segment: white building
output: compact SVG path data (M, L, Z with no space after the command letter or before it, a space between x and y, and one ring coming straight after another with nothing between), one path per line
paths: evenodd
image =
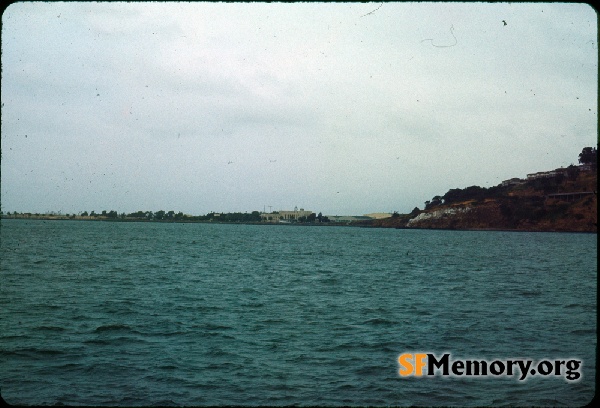
M261 213L260 215L262 221L271 222L292 222L297 220L302 217L307 217L314 213L311 211L307 211L302 208L298 209L296 207L293 211L287 210L274 211L270 213Z
M510 178L512 179L502 181L502 186L518 185L521 184L525 183L525 181L519 178Z

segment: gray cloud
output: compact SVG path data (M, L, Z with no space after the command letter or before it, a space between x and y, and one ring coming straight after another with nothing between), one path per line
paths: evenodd
M70 212L110 209L125 211L172 209L198 215L211 211L250 211L270 206L276 209L297 206L333 214L353 214L395 210L406 212L448 189L473 185L492 186L507 178L572 164L583 147L595 145L597 136L597 31L595 11L587 5L548 3L521 4L443 3L280 3L50 3L14 3L3 14L2 51L2 209L37 212L51 210Z

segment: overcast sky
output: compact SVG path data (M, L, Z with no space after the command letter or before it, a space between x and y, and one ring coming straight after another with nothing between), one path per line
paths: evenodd
M583 147L597 145L598 48L596 11L586 4L534 3L116 3L33 2L12 4L2 14L2 46L1 205L3 211L72 213L107 210L122 212L170 210L190 214L302 208L329 215L359 215L375 212L407 212L452 188L495 186L505 179L576 164Z

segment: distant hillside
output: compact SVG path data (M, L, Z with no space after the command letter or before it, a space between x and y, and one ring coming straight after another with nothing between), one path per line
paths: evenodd
M532 174L525 180L515 179L508 180L497 186L489 188L474 186L463 189L451 189L443 196L437 196L427 203L424 211L417 208L410 214L396 214L389 218L354 224L366 226L396 228L409 228L501 230L534 231L597 232L597 172L595 166L570 166L570 168Z

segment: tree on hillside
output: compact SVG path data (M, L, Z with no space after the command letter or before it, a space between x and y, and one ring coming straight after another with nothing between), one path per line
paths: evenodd
M597 164L597 149L594 147L585 147L579 155L579 163L582 164L589 164L593 166L595 168Z
M480 200L486 197L486 189L478 186L471 186L464 189L457 188L455 189L451 189L442 197L444 204L454 203L469 200Z
M317 219L319 223L320 222L323 223L330 222L329 218L325 216L324 217L320 211L319 213L316 217L316 221Z
M441 196L437 195L434 197L433 197L431 201L426 201L425 204L425 210L428 210L434 207L442 205L444 202L443 198Z
M567 167L566 171L567 177L571 180L576 180L580 172L579 168L571 164L571 165Z

